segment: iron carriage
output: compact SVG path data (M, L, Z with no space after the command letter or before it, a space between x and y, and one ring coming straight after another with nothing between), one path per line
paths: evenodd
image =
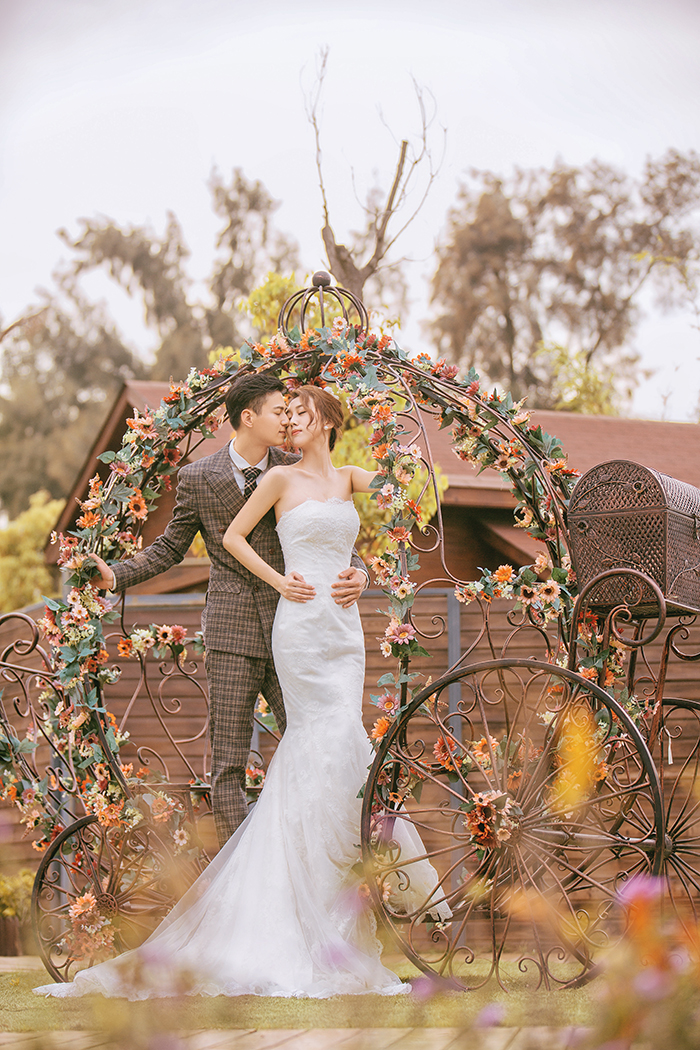
M143 429L149 463L125 452L125 468L97 481L104 525L78 529L74 550L108 549L134 520L134 492L153 494L197 432L205 436L238 368L273 368L300 383L323 378L344 388L359 419L368 421L387 511L387 549L375 566L392 615L384 645L399 662L380 682L390 697L375 728L376 755L363 790L361 841L364 876L373 907L395 943L420 970L458 988L528 979L538 986L571 986L592 976L599 951L625 931L620 889L634 874L664 875L668 901L685 922L696 919L700 833L695 786L700 758L700 703L666 694L668 661L700 659L683 648L700 601L695 591L700 552L697 529L700 493L633 463L604 464L576 482L557 441L530 424L528 413L507 396L483 394L474 375L461 380L442 362L410 361L390 340L371 337L363 305L321 276L282 309L279 336L211 375L191 376ZM34 792L49 831L34 890L33 922L46 967L59 980L70 979L77 968L140 942L207 862L201 815L208 811L205 690L178 634L141 631L132 696L116 722L109 714L108 636L99 623L79 653L60 636L48 651L31 619L18 613L25 635L0 654L5 690L1 713L6 791ZM424 490L438 491L425 422L431 416L452 429L454 450L479 468L494 467L510 478L520 522L542 541L542 553L530 567L501 566L478 581L458 580L446 564L439 498L434 525L415 527L416 506L401 491L402 476L425 469ZM478 627L443 674L422 684L410 661L445 630L444 618L424 616L421 597L439 582L454 589L456 599L478 610ZM125 733L144 697L163 734L165 749L131 748L147 770L143 777L123 760ZM427 857L439 874L434 889L410 913L397 903L411 880L411 866ZM443 576L414 586L410 576L422 549L440 552ZM424 843L424 855L401 857L395 822L410 822ZM159 687L150 683L146 651L162 647ZM635 500L645 501L641 544L632 526ZM80 590L84 562L72 556L73 582ZM135 645L121 615L120 645ZM260 759L251 770L251 792L262 777ZM438 922L437 905L447 902L452 918ZM176 733L168 719L189 712Z

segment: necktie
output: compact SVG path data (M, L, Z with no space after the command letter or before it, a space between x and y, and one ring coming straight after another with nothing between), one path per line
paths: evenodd
M243 496L245 501L251 496L255 489L257 479L262 472L263 471L256 467L249 467L242 470L245 480Z

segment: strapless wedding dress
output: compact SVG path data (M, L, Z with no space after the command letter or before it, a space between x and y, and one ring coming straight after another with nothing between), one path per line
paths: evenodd
M360 522L352 502L332 499L325 502L310 500L283 514L277 526L287 572L297 570L316 588L316 597L305 605L280 599L272 633L273 653L287 713L287 729L270 763L263 790L251 813L176 907L140 948L79 973L73 982L35 988L36 993L67 997L93 992L136 999L177 993L183 973L190 994L324 997L355 993L395 994L409 989L381 963L375 919L361 891L359 826L361 802L358 796L374 754L360 718L364 675L364 640L357 605L344 609L331 600L331 585L348 565ZM426 860L412 864L411 893L425 902L438 882L435 870ZM422 842L408 821L398 821L396 830L404 856L423 854Z

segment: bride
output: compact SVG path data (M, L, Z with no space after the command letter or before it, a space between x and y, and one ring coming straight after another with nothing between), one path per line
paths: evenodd
M375 474L356 466L333 467L330 453L343 425L343 408L332 394L309 385L296 391L289 407L291 443L303 454L299 462L270 469L226 531L223 545L237 560L281 593L271 636L274 660L284 698L288 726L272 759L263 790L252 811L177 906L141 947L78 974L73 982L35 988L40 995L71 996L92 992L134 998L178 994L183 973L190 994L328 997L339 994L370 993L395 994L409 989L381 963L375 920L362 891L362 875L358 875L360 792L372 760L372 748L360 718L364 676L364 639L357 605L344 608L334 602L330 587L347 563L360 525L352 494L368 491ZM253 551L245 538L273 506L287 573L283 577ZM410 886L397 896L408 909L439 898L437 872L426 860L412 860ZM419 857L425 849L409 821L397 821L394 834L404 856ZM435 918L450 917L445 903L430 909ZM159 963L147 981L141 976L155 958ZM305 582L314 586L316 597L305 601Z

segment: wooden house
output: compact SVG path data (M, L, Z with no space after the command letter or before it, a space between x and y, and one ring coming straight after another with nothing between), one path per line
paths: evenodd
M449 430L440 431L430 419L427 423L432 455L448 482L442 501L445 561L452 576L464 580L479 578L481 567L493 569L505 562L519 565L531 563L541 545L513 524L514 501L506 481L494 471L478 472L451 452ZM120 682L108 690L107 703L119 721L128 711L128 726L133 743L124 749L125 760L158 762L149 748L160 754L172 780L188 779L193 765L199 773L207 763L202 662L189 680L161 674L153 660L150 692L138 691L138 662L120 660L124 671ZM614 458L635 460L700 487L700 428L695 425L534 411L533 420L561 439L571 465L584 472L597 463ZM417 626L427 634L425 645L433 658L416 661L414 668L438 678L473 643L482 622L479 607L459 605L436 550L422 555L417 580L425 585L415 609ZM208 559L192 550L179 566L129 591L124 607L124 625L129 629L154 623L181 623L191 633L198 629L208 577ZM123 387L92 447L68 499L56 529L69 532L78 513L77 501L86 497L89 479L97 472L96 455L118 447L132 411L157 406L169 387L165 383L130 382ZM378 714L369 696L379 691L374 682L390 666L379 653L378 643L387 621L377 609L382 603L381 591L371 589L362 596L360 606L366 638L367 664L364 717L369 728ZM35 858L5 805L0 813L0 834L4 838L3 857L9 866ZM675 695L700 697L695 663L676 662L669 670L669 687ZM144 546L163 531L172 513L175 491L165 493L144 527ZM503 644L509 631L505 603L495 603L492 619L497 647ZM200 444L191 455L198 458L219 450L232 435L226 425L213 438ZM700 631L693 627L687 650L700 650ZM11 639L10 625L0 631L3 650ZM475 654L488 659L493 653L482 645ZM532 655L525 641L515 655ZM47 559L55 561L55 550L48 548ZM266 751L263 739L256 746Z

